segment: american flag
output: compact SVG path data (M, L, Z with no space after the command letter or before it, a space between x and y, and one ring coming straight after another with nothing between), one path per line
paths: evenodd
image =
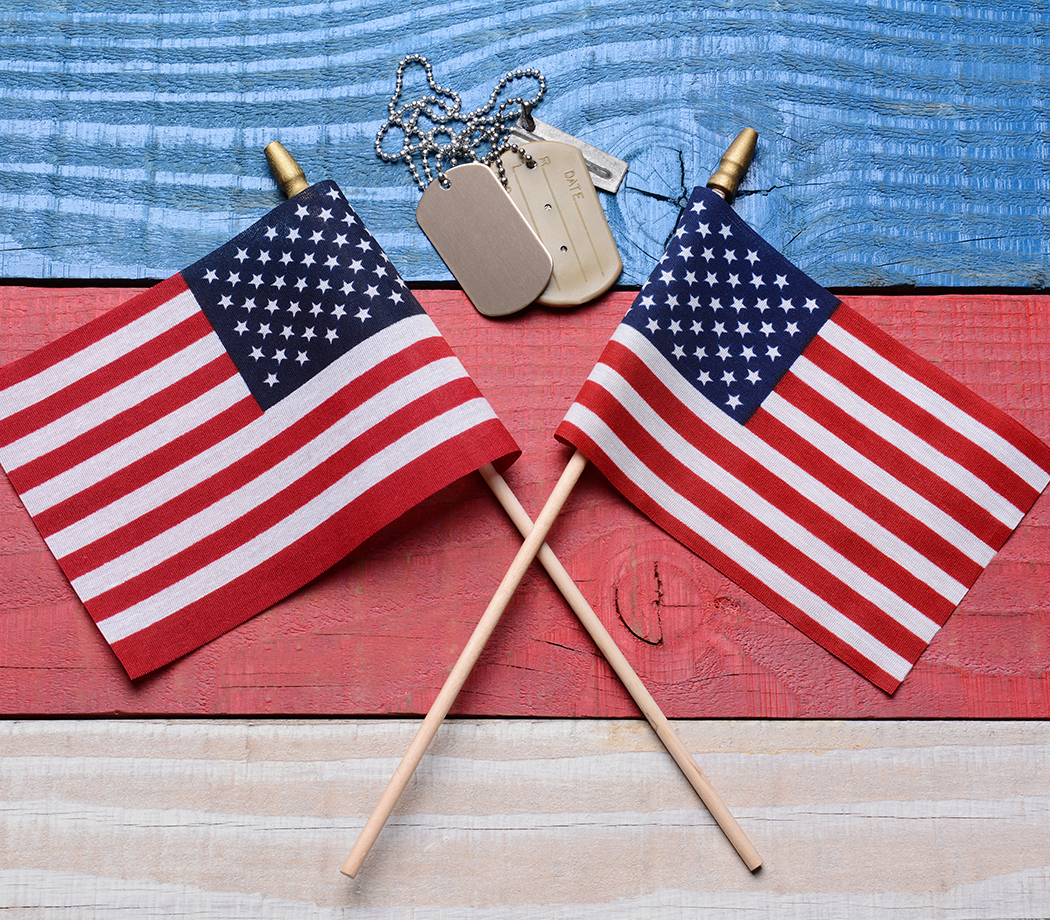
M619 490L665 530L886 692L892 693L1050 480L1050 449L1023 427L857 314L782 257L713 192L695 189L671 242L557 430L557 437L579 448Z
M65 574L132 679L149 672L217 637L296 590L422 499L489 462L508 463L519 449L334 182L322 182L291 198L229 243L152 289L0 371L0 461Z

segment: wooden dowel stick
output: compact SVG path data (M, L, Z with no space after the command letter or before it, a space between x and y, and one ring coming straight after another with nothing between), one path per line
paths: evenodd
M749 869L754 872L761 864L761 857L726 806L718 793L702 773L670 723L569 574L548 545L544 543L536 556L574 612L698 795ZM523 537L527 537L533 525L526 511L498 471L489 463L479 471Z
M557 557L543 540L588 462L578 450L570 460L535 525L499 473L489 463L479 471L525 540L464 650L352 850L340 871L355 878L356 874L473 667L533 559L537 557L549 574L693 787L750 870L755 871L762 860L715 790L707 781L665 717ZM266 155L281 188L290 197L308 185L300 167L277 141L267 146Z
M569 461L528 536L524 541L424 720L341 869L344 874L355 877L450 708L521 581L544 541L549 530L588 462L581 452L576 451Z

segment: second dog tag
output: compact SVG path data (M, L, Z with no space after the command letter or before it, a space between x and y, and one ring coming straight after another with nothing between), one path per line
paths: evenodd
M551 276L552 260L546 249L491 170L481 163L473 162L452 167L444 175L447 185L435 180L424 191L416 212L418 223L478 311L487 316L501 316L516 312L531 304L544 290Z
M586 303L603 293L616 282L622 271L622 262L582 154L573 145L542 141L523 145L532 158L531 163L513 150L500 157L507 179L509 196L532 226L553 260L553 271L549 283L536 300L544 305L571 306Z

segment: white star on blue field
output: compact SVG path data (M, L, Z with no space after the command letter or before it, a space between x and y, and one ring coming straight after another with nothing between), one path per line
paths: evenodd
M423 311L386 256L332 181L318 183L273 210L262 220L181 273L260 406L269 408L365 339L402 318Z
M719 195L701 186L694 191L665 254L641 290L624 321L649 338L690 384L735 420L745 424L838 305L839 300L799 270L756 234Z

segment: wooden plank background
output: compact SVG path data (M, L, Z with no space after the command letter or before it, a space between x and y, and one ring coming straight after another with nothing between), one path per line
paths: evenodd
M477 476L463 480L417 508L304 590L185 660L130 685L73 595L4 477L0 477L0 715L0 796L0 904L7 918L147 917L470 920L673 920L747 912L775 920L1050 917L1050 504L1044 495L892 699L882 694L654 528L589 471L551 542L669 716L704 770L766 858L760 873L748 874L657 741L634 708L541 571L532 571L356 882L337 870L418 724L364 716L425 711L519 541ZM550 82L536 115L630 162L624 188L601 198L625 263L624 287L644 281L672 231L683 196L709 176L726 144L744 125L757 128L761 142L736 207L763 235L828 287L866 290L851 304L1038 433L1050 439L1050 137L1046 100L1049 21L1044 0L864 0L668 0L658 5L621 0L327 0L87 2L8 0L0 12L0 363L27 352L137 292L111 283L165 277L219 245L281 200L261 151L281 139L315 179L336 178L526 450L507 478L535 514L566 458L549 435L633 294L624 290L574 312L531 310L503 324L480 320L457 291L432 289L450 275L414 222L419 192L403 167L381 163L372 150L401 57L420 51L473 109L507 70L534 65ZM214 716L352 715L358 720L218 719ZM939 297L872 296L913 286L952 289Z
M767 239L829 286L1047 286L1050 249L1050 135L1046 107L1048 17L1042 0L943 2L782 0L666 0L662 3L507 0L336 0L305 4L292 0L247 5L226 0L168 0L69 5L51 0L8 0L0 27L0 278L163 278L221 244L280 200L261 153L271 139L283 141L315 179L334 177L409 281L440 281L450 276L413 220L419 193L405 168L380 162L372 149L402 56L418 51L431 57L439 82L461 92L467 110L481 105L501 75L529 65L545 73L550 88L536 115L630 162L630 172L619 194L602 197L625 264L623 284L641 284L673 228L683 194L707 179L729 140L744 126L754 126L762 139L737 208Z
M0 480L0 712L10 715L144 714L347 715L426 712L521 542L479 476L470 476L421 504L291 598L165 669L131 684L82 608L7 482ZM1042 497L892 698L874 687L660 531L617 494L599 474L588 469L550 537L550 543L668 716L811 718L1050 718L1050 493ZM419 290L417 294L524 451L506 477L527 509L537 514L569 456L551 435L635 294L620 290L580 310L532 309L507 322L480 317L458 290ZM1049 441L1050 429L1050 296L850 296L851 305ZM542 570L536 566L527 577L453 710L458 715L616 717L638 712ZM131 288L0 287L0 363L25 353L135 294Z
M698 917L759 916L767 920L856 917L871 920L1046 918L1050 900L1050 787L1045 768L1050 752L1050 723L953 723L712 721L679 723L679 733L765 859L763 869L749 874L645 723L614 721L459 721L445 725L356 881L337 870L417 725L411 721L124 721L0 723L0 900L6 917L57 920L92 917L336 920L693 920Z

